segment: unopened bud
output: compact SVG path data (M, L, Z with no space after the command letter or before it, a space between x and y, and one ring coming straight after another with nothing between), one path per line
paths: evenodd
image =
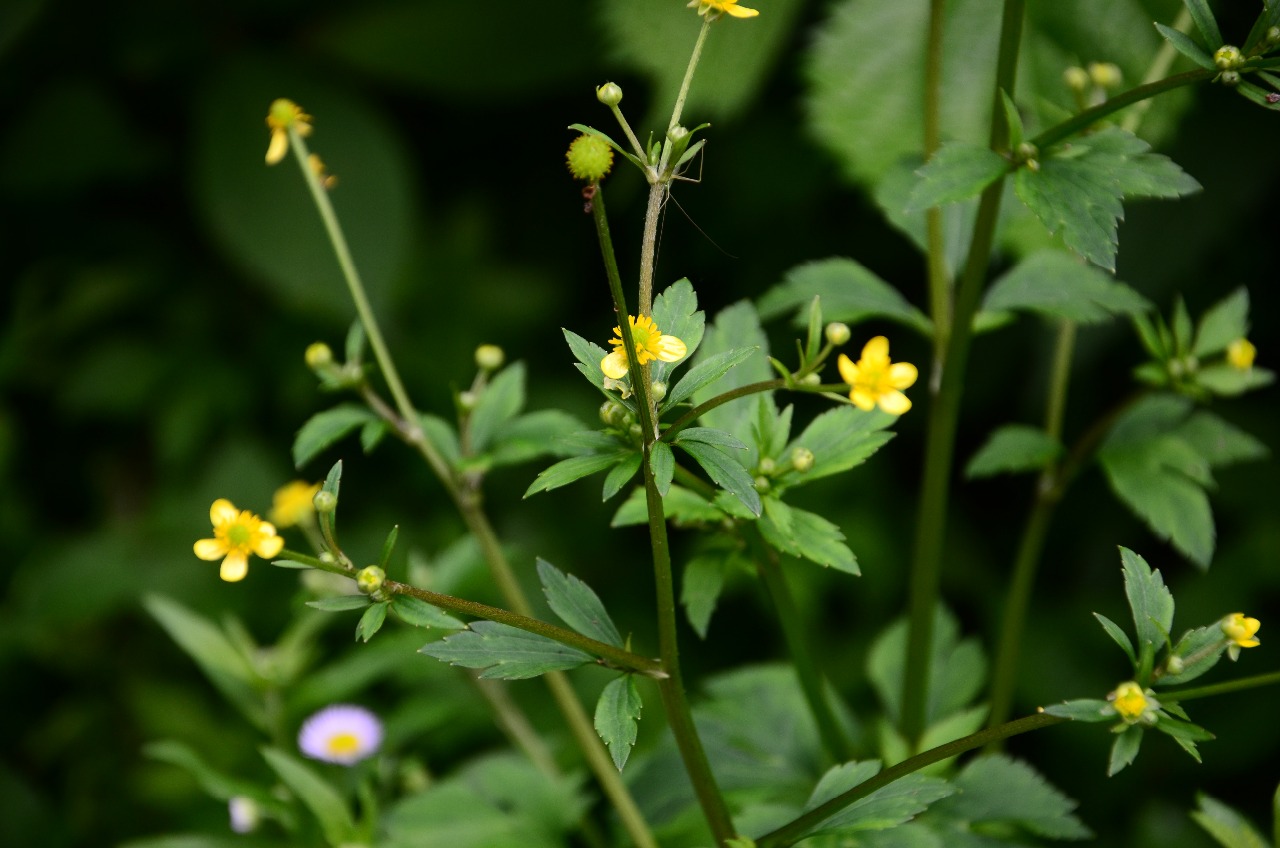
M597 99L606 106L615 107L620 104L623 96L622 90L616 83L608 82L598 87L596 90Z
M1110 89L1118 87L1122 81L1122 73L1119 67L1113 63L1095 63L1088 65L1088 73L1094 84L1103 89Z
M1066 85L1072 90L1078 92L1084 92L1088 86L1090 81L1090 77L1088 73L1084 68L1073 66L1064 70L1063 75L1063 79Z
M1016 152L1016 156L1019 161L1027 163L1038 159L1039 151L1037 146L1029 142L1022 142L1017 147Z
M611 399L602 403L599 412L599 417L601 422L609 426L617 426L625 422L626 412L626 408Z
M821 384L821 378L819 374L815 372L811 372L804 375L799 382L801 385L808 386L817 386Z
M772 475L776 469L776 463L771 457L762 457L758 464L758 470L763 475Z
M688 136L689 130L681 125L677 125L668 129L667 136L672 142L678 142Z
M632 423L628 428L628 433L634 438L639 439L643 434L643 428L637 423Z
M1175 675L1181 673L1185 667L1185 663L1182 657L1175 655L1171 655L1166 659L1165 666L1167 673Z
M322 514L331 513L336 510L337 502L337 497L332 492L321 490L313 497L313 504L317 512Z
M322 342L315 342L307 347L304 355L307 366L313 370L317 370L327 367L333 363L333 356L332 351L328 345Z
M505 353L501 347L491 344L482 344L475 349L475 361L478 368L483 371L491 372L501 368L505 361Z
M660 401L666 396L668 388L666 383L661 381L653 381L650 386L650 390L652 398L655 402Z
M796 471L803 473L807 472L813 467L815 460L814 456L811 450L803 447L795 447L791 454L791 462Z
M385 571L377 565L370 565L360 570L356 576L357 587L362 594L373 595L381 590L386 579Z
M831 322L825 328L825 336L828 342L834 346L841 346L847 343L851 337L851 330L846 324L838 322Z
M1223 45L1216 50L1213 55L1213 59L1215 66L1219 69L1224 71L1233 70L1239 67L1243 62L1243 56L1239 48L1232 45Z
M1241 76L1237 71L1231 70L1221 72L1218 80L1223 84L1229 87L1235 87L1241 82Z
M463 412L470 412L474 410L478 402L478 397L476 393L468 390L465 390L458 393L457 400L458 405Z
M1280 42L1280 27L1276 26L1272 26L1266 31L1265 40L1268 45L1274 45Z
M754 480L754 487L758 493L767 493L771 487L771 483L768 477L758 476Z

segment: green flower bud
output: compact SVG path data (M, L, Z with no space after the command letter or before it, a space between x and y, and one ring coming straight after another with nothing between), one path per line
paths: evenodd
M754 480L754 487L756 491L762 494L768 492L771 487L771 482L767 477L761 476L757 476Z
M470 412L474 410L478 402L478 395L473 391L465 390L458 393L457 402L460 409L464 412Z
M328 564L336 564L336 558L332 552L324 549L319 555L318 558L321 562Z
M1280 26L1272 26L1267 31L1265 37L1265 42L1269 45L1274 45L1280 42Z
M380 567L373 564L360 570L356 576L357 587L362 594L373 595L381 590L386 579L385 571Z
M846 324L838 322L831 322L825 328L825 337L830 344L837 347L846 344L851 339L851 330Z
M1165 665L1166 672L1174 675L1179 674L1185 669L1185 663L1182 657L1176 655L1172 655L1167 658Z
M1229 87L1235 87L1241 82L1241 76L1237 71L1231 70L1221 72L1218 80L1223 84Z
M819 374L815 372L811 372L804 375L799 382L801 385L810 386L816 386L821 384L821 378Z
M337 497L332 492L321 490L314 496L313 503L317 513L325 514L335 512L337 504Z
M625 422L627 411L621 404L611 400L606 400L601 406L599 412L600 421L608 426L619 426Z
M1078 92L1084 92L1087 88L1090 82L1090 76L1086 70L1075 65L1064 70L1063 75L1063 79L1066 85L1072 90Z
M1214 63L1219 70L1227 71L1237 69L1243 62L1243 56L1239 48L1231 45L1223 45L1214 52L1213 59Z
M596 90L597 99L603 104L610 107L615 107L619 105L623 96L622 90L619 86L612 82L608 82L598 87Z
M758 467L759 472L763 475L772 475L776 470L776 462L772 458L766 457L762 457L759 462Z
M583 134L573 141L566 155L566 160L569 170L574 178L591 182L598 182L610 171L613 161L613 152L607 142L594 135Z
M650 386L651 395L654 402L661 401L666 395L668 390L667 383L660 381L653 381Z
M1088 65L1088 73L1094 84L1103 89L1110 89L1118 87L1122 81L1122 73L1119 67L1113 63L1095 63Z
M315 371L327 367L333 363L333 356L332 351L328 345L322 342L315 342L307 347L305 353L305 360L308 367Z
M814 456L811 450L803 447L795 447L791 454L791 462L796 471L803 473L807 472L813 467L815 460Z
M1038 159L1039 151L1037 146L1029 142L1021 142L1015 151L1017 160L1028 164Z
M475 351L475 361L478 368L486 372L491 372L501 368L505 361L505 353L501 347L491 344L484 344L477 347Z
M632 423L628 428L628 432L632 438L638 439L642 436L644 431L640 424L636 423Z
M676 125L668 130L667 137L673 142L678 142L680 141L689 135L689 130L681 125Z

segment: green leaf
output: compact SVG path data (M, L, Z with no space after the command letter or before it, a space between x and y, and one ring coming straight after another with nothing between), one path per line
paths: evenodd
M768 361L768 340L762 328L754 306L748 301L740 301L719 312L708 328L694 364L704 362L717 354L752 346L756 351L712 386L706 386L694 393L692 400L695 404L704 402L718 394L756 382L769 379L773 376ZM745 439L749 431L752 408L748 403L727 403L707 412L699 420L704 425L727 431Z
M437 416L422 413L419 417L420 424L428 441L439 451L451 469L457 469L461 463L461 448L457 432L452 424Z
M1112 746L1107 773L1109 777L1115 775L1135 760L1141 744L1143 733L1141 728L1135 725L1129 727L1117 736Z
M965 476L970 479L984 477L1002 473L1018 473L1042 470L1064 453L1063 445L1039 428L1027 425L1012 424L1003 426L995 431L971 459L965 469Z
M782 283L769 290L759 301L760 317L767 320L808 306L815 296L820 297L826 320L852 324L874 318L884 318L896 321L930 336L933 325L922 312L912 305L893 287L860 264L850 258L835 257L795 266L787 272Z
M937 150L927 164L917 172L920 179L913 190L906 212L916 212L978 196L986 187L1009 171L1011 167L1010 161L987 147L963 142L949 142Z
M526 373L523 362L517 362L497 373L481 393L468 419L468 428L471 448L474 453L483 453L489 446L501 428L512 420L524 408Z
M588 586L573 575L567 575L545 560L538 558L536 566L540 581L552 611L573 630L597 640L620 648L624 645L621 636L596 593Z
M826 820L807 833L809 837L827 833L849 833L861 831L890 829L908 821L926 810L930 804L951 795L955 790L943 779L916 774L910 774L858 800ZM834 766L823 775L806 805L805 810L810 810L871 778L881 770L878 761L855 762Z
M342 595L306 602L306 606L325 612L341 612L365 608L372 602L369 596L361 594L355 595Z
M1147 143L1120 129L1112 127L1073 141L1041 156L1039 169L1021 168L1014 177L1017 195L1036 215L1052 235L1061 232L1067 245L1089 261L1114 272L1118 222L1124 214L1121 200L1127 197L1173 198L1191 193L1200 189L1200 185L1167 157L1151 153Z
M1107 701L1096 699L1077 699L1048 706L1043 709L1046 714L1089 723L1101 722L1114 720L1116 716L1115 711Z
M1145 642L1157 647L1164 644L1172 628L1175 603L1172 594L1165 585L1159 571L1151 569L1143 558L1127 548L1120 547L1121 553L1125 590L1134 619L1139 647Z
M938 802L934 808L936 812L978 825L995 824L1014 825L1040 837L1051 839L1085 839L1093 835L1073 813L1077 804L1046 781L1044 777L1028 764L1002 754L976 758L966 765L954 779L955 794Z
M1217 395L1231 397L1240 395L1251 390L1269 385L1275 380L1275 373L1265 368L1254 367L1244 370L1238 369L1226 364L1219 364L1201 368L1195 375L1195 382L1201 387Z
M225 801L236 796L247 796L277 813L285 811L284 805L269 792L255 783L227 775L206 763L200 755L185 744L175 740L162 740L146 744L143 749L146 757L176 766L185 770L198 782L205 793L216 799Z
M1084 323L1098 323L1115 316L1139 314L1152 309L1150 302L1125 284L1117 282L1108 274L1064 252L1056 250L1044 250L1033 253L993 283L984 299L983 309L990 311L1015 310L1035 312L1049 317Z
M893 433L884 431L898 419L879 410L868 412L846 405L820 414L809 425L783 452L788 455L797 448L805 448L813 453L814 463L810 470L803 473L790 469L774 478L776 486L785 488L807 483L848 470L861 464L894 437Z
M652 313L653 320L664 335L672 335L684 342L687 350L684 362L694 355L704 335L705 313L697 309L697 297L692 285L687 279L681 279L670 286L654 298ZM650 363L650 374L653 381L667 382L669 374L678 363L670 363L656 360Z
M787 505L775 498L767 498L765 515L760 524L760 528L767 541L777 549L793 556L802 557L825 567L832 567L837 570L857 576L860 572L855 556L844 542L845 536L836 525L819 515ZM779 520L782 515L790 526L783 526Z
M667 442L655 441L650 448L650 463L656 489L661 496L666 497L670 490L674 472L674 454Z
M1210 49L1215 49L1224 43L1219 28L1207 1L1208 0L1183 0L1185 5L1202 37Z
M1250 301L1247 289L1242 286L1204 312L1197 326L1194 344L1191 352L1197 357L1205 357L1224 351L1232 341L1246 337L1249 330L1248 320Z
M381 442L389 432L389 425L382 419L366 422L361 428L359 438L362 451L366 454L370 454Z
M688 427L679 431L675 438L676 443L691 442L697 442L730 450L741 451L746 451L748 446L731 434L714 428L700 427Z
M594 726L601 739L605 743L618 770L622 771L637 737L639 720L643 704L632 675L626 673L607 684L602 691L595 710Z
M700 361L686 372L667 395L662 406L663 410L669 409L688 398L703 388L710 386L723 377L733 368L747 359L760 349L753 347L744 347L721 352Z
M329 845L339 845L358 840L358 832L350 810L340 794L313 770L310 766L293 756L275 748L263 747L260 752L274 772L295 796L308 808L318 821Z
M550 409L537 411L517 417L499 428L487 453L487 467L507 466L523 463L546 455L563 456L567 454L560 442L563 437L583 429L583 424L576 417L559 410Z
M1121 627L1102 614L1095 612L1093 614L1105 631L1125 653L1136 669L1138 665L1138 658L1128 636Z
M714 611L728 575L742 566L741 558L732 550L716 550L702 553L692 558L685 564L682 577L680 602L685 608L687 618L692 628L705 640L708 631L709 621Z
M640 469L642 462L641 453L633 452L611 468L604 482L602 492L602 501L607 501L617 494Z
M754 480L739 461L720 447L700 441L678 441L677 445L697 461L715 483L732 494L755 516L759 517L762 507L759 494L754 487Z
M1155 22L1155 26L1163 38L1168 42L1180 53L1201 67L1210 70L1216 70L1216 66L1211 55L1191 38L1177 29Z
M1223 848L1272 848L1271 844L1255 830L1251 823L1242 815L1232 808L1203 793L1197 793L1198 809L1191 812L1191 818L1213 838Z
M592 655L542 636L491 621L475 621L467 629L426 645L419 652L454 665L483 670L480 678L523 679L538 676L550 671L571 669L593 661Z
M577 361L576 368L595 386L603 391L605 378L599 364L607 354L605 349L567 329L561 329L572 353ZM659 327L665 332L665 328Z
M986 673L986 661L978 642L973 639L961 639L958 621L941 605L935 611L932 644L930 650L930 676L925 721L928 727L969 705L982 688ZM890 720L896 722L900 714L908 633L907 620L900 619L886 628L872 644L867 661L867 676L881 701Z
M1184 684L1199 677L1215 666L1227 649L1219 624L1215 623L1208 626L1197 628L1187 632L1174 647L1174 655L1191 661L1185 662L1182 671L1175 674L1167 673L1154 682L1154 686L1162 687L1180 685Z
M1178 740L1194 742L1211 741L1217 738L1214 734L1195 724L1170 717L1166 715L1161 715L1153 728Z
M1185 419L1177 429L1178 435L1195 449L1204 461L1214 468L1235 464L1240 462L1264 459L1270 454L1267 446L1255 437L1239 429L1212 413L1204 410L1198 410Z
M571 457L557 462L540 473L522 496L527 497L538 492L554 489L618 464L636 455L632 450L621 450L613 453Z
M380 630L386 618L389 602L379 602L369 606L359 620L355 633L356 640L366 643Z
M300 468L316 456L352 432L377 419L375 415L364 407L351 404L342 404L331 409L315 414L301 427L295 437L292 452L295 467Z
M435 628L450 630L461 630L467 627L464 623L427 602L413 596L404 594L395 594L391 601L392 610L406 623L414 627Z
M673 484L663 499L664 516L679 526L703 524L718 524L725 519L725 513L697 493ZM647 502L643 489L637 488L619 508L611 522L612 527L646 524L648 520Z

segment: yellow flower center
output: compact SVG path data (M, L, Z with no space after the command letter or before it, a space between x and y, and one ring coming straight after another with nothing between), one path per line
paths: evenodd
M657 358L659 353L662 334L650 316L632 317L632 337L639 363L643 365ZM614 332L617 337L610 341L615 350L625 357L626 351L620 328L615 326Z
M250 552L256 527L252 527L244 520L243 514L232 523L216 530L214 534L225 538L230 548L239 549L246 553Z
M358 752L360 748L360 740L356 734L349 732L335 733L327 740L326 747L329 753L335 757L346 757Z
M1114 693L1113 705L1117 712L1126 722L1133 723L1139 720L1148 706L1148 700L1141 687L1136 682L1130 681L1121 684Z

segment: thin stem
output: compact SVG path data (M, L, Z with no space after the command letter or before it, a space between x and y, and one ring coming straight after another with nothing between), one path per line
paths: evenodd
M704 20L694 47L681 84L668 126L668 131L679 125L680 119L695 70L699 62L701 53L712 22L708 16Z
M1111 114L1130 105L1146 100L1163 93L1212 78L1218 71L1198 68L1131 89L1080 113L1049 128L1030 140L1033 145L1043 150L1089 127Z
M809 811L787 824L757 839L756 848L784 848L800 840L804 835L827 819L859 800L905 776L934 763L951 758L999 740L1064 722L1069 720L1041 712L992 728L986 729L921 753L882 771L868 780Z
M954 315L937 396L930 411L922 489L911 578L909 608L910 625L903 695L903 732L913 745L923 731L925 715L934 612L937 602L958 414L966 363L972 335L972 321L982 294L1004 185L1003 177L992 184L982 193L965 270L957 288ZM995 87L992 100L991 149L999 150L1007 145L1008 128L1005 120L1001 92L1014 90L1025 0L1005 0Z
M1147 84L1157 81L1167 74L1174 61L1179 54L1171 42L1165 40L1141 82ZM1127 114L1121 124L1121 128L1130 133L1135 133L1150 105L1150 100L1140 103ZM1171 27L1183 33L1187 33L1192 25L1192 19L1189 9L1183 6Z
M940 207L932 207L926 211L927 269L930 310L934 326L934 374L940 376L943 364L941 357L946 348L952 317L952 283L946 264L942 211ZM941 141L941 89L945 0L931 0L927 33L924 90L924 138L923 153L926 163L938 149Z
M661 440L671 442L679 432L690 425L707 412L733 400L759 393L785 389L796 392L807 393L848 392L849 386L844 383L807 385L792 380L775 379L748 384L725 392L705 401L683 415L663 431Z
M1161 692L1158 699L1163 703L1179 703L1196 699L1233 693L1259 687L1280 684L1280 672L1273 672L1241 679L1180 691Z
M836 717L826 693L825 681L816 664L813 652L806 638L803 623L777 554L766 542L754 522L741 528L742 534L752 551L757 570L773 603L788 649L805 697L827 752L834 762L839 763L854 759L853 747Z

